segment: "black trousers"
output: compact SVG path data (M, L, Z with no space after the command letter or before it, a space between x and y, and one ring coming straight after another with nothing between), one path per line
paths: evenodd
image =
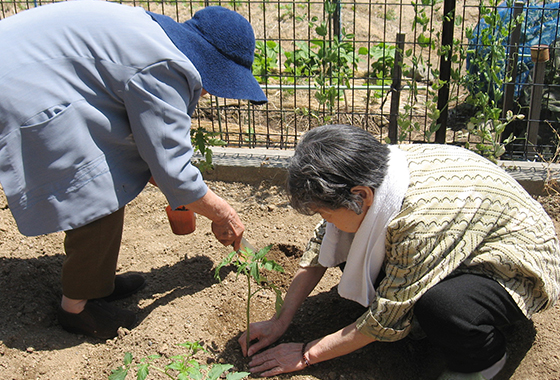
M414 308L414 313L420 325L430 340L441 348L446 358L448 367L452 371L467 373L481 371L491 366L502 358L506 351L506 344L504 335L500 329L515 322L526 318L509 294L504 288L495 281L485 277L471 274L459 274L447 278L429 290L416 304Z
M114 213L97 220L87 225L66 232L64 243L66 256L62 270L62 284L63 296L74 299L90 299L101 298L111 294L114 288L114 282L123 229L124 217L124 207Z

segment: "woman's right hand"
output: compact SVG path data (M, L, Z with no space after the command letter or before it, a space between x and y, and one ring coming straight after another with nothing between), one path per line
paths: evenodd
M242 334L238 340L244 356L251 356L253 355L262 349L270 345L280 338L288 328L282 324L282 322L275 317L274 317L269 320L253 323L251 323L249 328L250 334L250 341L258 340L247 348L247 330Z
M227 216L220 220L214 220L211 224L211 229L217 240L225 246L232 245L237 252L241 247L241 239L245 229L238 215L232 207L228 205L225 207L229 208L229 212Z
M234 209L223 199L217 195L209 188L203 197L192 203L185 205L188 209L196 213L204 216L212 220L211 229L217 240L225 246L233 245L235 251L239 250L241 245L241 241L245 228L238 215Z

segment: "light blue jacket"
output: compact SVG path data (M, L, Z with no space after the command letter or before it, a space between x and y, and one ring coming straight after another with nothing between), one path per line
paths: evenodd
M193 202L205 195L207 188L198 169L191 164L192 148L190 141L191 115L201 94L202 86L199 74L188 58L177 49L162 29L143 9L101 1L69 1L35 8L0 21L0 181L19 229L24 235L36 235L76 228L118 210L138 196L152 174L172 208Z

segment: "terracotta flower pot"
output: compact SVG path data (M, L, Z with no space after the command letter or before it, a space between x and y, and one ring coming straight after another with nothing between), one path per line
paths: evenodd
M195 231L196 225L196 217L195 213L191 210L187 209L185 206L181 206L174 210L168 205L166 208L166 212L168 217L171 228L174 234L181 235L189 234Z

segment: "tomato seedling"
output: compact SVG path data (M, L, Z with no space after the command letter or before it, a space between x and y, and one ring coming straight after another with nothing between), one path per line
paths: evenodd
M247 347L249 347L250 339L250 302L252 297L261 290L266 289L274 290L276 296L275 305L277 315L282 307L283 301L281 291L276 285L271 282L262 274L262 270L275 271L282 273L284 272L284 268L273 260L269 260L266 256L273 245L269 245L255 252L248 248L240 249L242 250L232 252L217 265L215 272L215 277L221 282L219 271L224 267L228 265L232 265L236 267L237 276L244 275L247 280L247 288L246 315ZM252 280L257 284L256 290L252 290Z

